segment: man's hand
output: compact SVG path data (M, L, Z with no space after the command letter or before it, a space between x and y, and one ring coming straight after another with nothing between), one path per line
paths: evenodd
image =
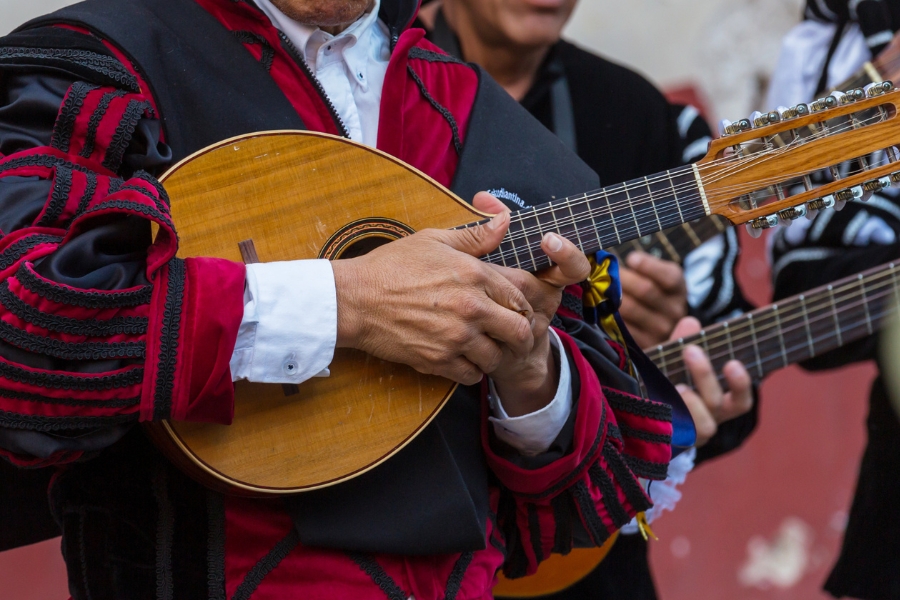
M702 446L715 435L718 425L748 412L752 408L753 398L751 378L741 362L733 360L724 365L723 372L729 392L724 392L717 378L710 361L705 352L699 346L687 345L683 353L685 365L692 377L694 384L694 389L682 384L676 386L691 414L697 431L697 447ZM672 334L671 339L677 339L691 335L700 331L700 324L694 317L686 317L679 322Z
M509 227L509 215L503 212L486 225L460 230L425 230L375 249L364 256L333 262L337 299L338 321L337 346L357 348L385 360L406 364L423 373L440 375L463 384L473 384L498 367L505 354L517 357L528 357L534 348L533 309L523 293L500 273L476 258L496 249Z
M553 262L554 266L533 275L522 270L493 266L495 270L510 281L522 292L534 311L531 331L534 337L534 345L531 352L526 355L518 354L513 347L504 346L502 359L495 370L490 374L507 414L514 417L537 411L547 405L553 398L557 388L559 367L550 348L549 325L559 306L564 286L585 280L590 272L590 264L586 256L570 241L553 233L546 233L542 240L541 248ZM498 199L484 192L477 194L473 202L477 209L490 213L502 213L508 210Z
M660 344L666 340L680 319L687 314L686 289L683 271L676 263L659 259L643 252L636 251L628 255L624 261L628 268L619 269L623 293L623 298L620 313L639 347L646 348Z

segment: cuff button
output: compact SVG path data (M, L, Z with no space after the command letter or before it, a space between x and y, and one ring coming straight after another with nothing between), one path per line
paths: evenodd
M298 364L292 360L288 360L283 363L283 368L284 372L288 375L293 375L297 373L298 369Z

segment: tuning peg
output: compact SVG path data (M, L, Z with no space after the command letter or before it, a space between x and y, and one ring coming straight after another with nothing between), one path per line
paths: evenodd
M893 83L890 81L882 81L884 82L871 83L865 86L863 89L867 97L873 97L881 95L890 91L893 89Z
M864 99L866 95L862 89L856 88L857 89L852 89L845 92L835 91L830 95L837 99L837 105L845 105Z
M889 175L892 185L896 185L900 184L900 171L893 173Z
M832 195L829 195L810 201L806 205L809 213L823 209L833 208L835 205L835 197Z
M743 132L752 128L751 122L747 119L742 119L734 122L724 119L720 123L719 130L722 137Z
M865 192L870 194L877 193L891 186L891 178L887 176L881 178L868 181L863 183L862 187Z
M781 114L777 111L773 111L766 113L762 113L756 110L750 117L749 119L755 127L763 127L767 125L777 123L781 121Z
M838 102L834 95L829 95L829 96L815 100L809 106L811 112L818 112L823 110L830 109L836 107L838 104Z
M769 216L760 217L753 219L746 224L747 232L754 238L759 238L763 230L778 226L779 220L777 215L767 215Z
M778 212L777 214L780 224L788 226L795 220L808 215L807 205L802 204L801 205L784 209Z

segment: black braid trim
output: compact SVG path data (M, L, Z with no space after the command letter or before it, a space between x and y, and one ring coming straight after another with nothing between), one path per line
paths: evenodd
M459 130L455 118L450 111L431 96L421 79L411 66L407 65L408 71L418 87L423 96L445 119L451 127L453 144L458 156L462 151L462 143L459 134Z
M391 600L407 600L408 596L399 586L372 557L361 553L347 552L348 555L359 567L385 594Z
M603 438L603 433L607 420L606 406L604 404L602 408L601 420L598 428L598 432L592 445L585 457L568 476L550 488L541 493L533 494L528 494L516 493L517 497L533 500L540 500L553 495L571 485L573 481L580 477L582 471L588 463L596 459L596 453Z
M225 575L225 514L224 499L222 495L211 490L207 490L207 510L208 528L207 563L208 600L226 600Z
M107 400L80 400L68 398L57 398L36 394L0 389L0 397L15 400L63 406L80 407L105 408L126 408L140 405L140 396L119 399Z
M163 313L162 327L160 334L156 387L154 397L154 420L170 419L171 413L172 397L177 359L178 338L180 329L182 306L185 282L185 264L182 259L174 258L169 263L169 271L168 286Z
M542 544L542 539L539 519L536 507L532 504L527 504L527 514L530 540L537 563L543 562L544 558Z
M603 392L611 407L616 410L620 410L638 416L662 421L671 422L672 418L672 407L666 404L658 403L647 401L630 396L617 391L611 388L603 387Z
M57 373L34 372L5 362L0 362L0 376L21 383L55 389L69 389L85 391L109 390L139 384L143 379L144 369L140 366L112 375L87 375L83 376L65 375Z
M262 53L259 62L265 69L268 73L271 69L275 55L275 51L264 37L250 31L240 30L242 31L231 31L240 43L252 45L259 44L262 48Z
M455 57L418 47L414 46L410 50L408 54L409 58L414 59L421 59L433 63L437 62L442 63L451 63L455 64L466 65L466 63Z
M62 166L58 166L56 170L56 175L50 200L44 210L44 215L35 226L50 226L55 224L68 202L72 184L72 170Z
M175 523L173 506L168 491L168 478L165 465L158 465L152 479L152 487L158 509L157 516L156 539L156 600L173 600L174 593L173 570L172 559Z
M131 307L150 303L152 294L152 286L145 285L133 290L123 291L97 292L64 287L52 281L41 278L29 268L28 263L24 263L16 272L16 277L25 288L34 293L58 303L73 306L96 309Z
M21 330L10 324L0 321L0 338L16 347L38 354L68 360L104 360L120 358L144 358L145 352L145 342L95 342L69 343L37 335Z
M75 81L69 90L53 129L51 140L51 146L63 152L68 152L75 121L80 113L87 95L92 91L98 89L99 86L80 81Z
M562 295L561 306L576 314L580 319L584 319L583 310L583 303L581 299L574 295L564 291Z
M470 551L461 554L455 563L448 580L446 587L445 600L455 600L461 588L465 574L474 557L474 552Z
M605 526L596 511L591 495L587 486L583 481L578 481L571 489L572 496L579 508L584 521L586 529L595 545L599 547L608 539L609 534Z
M299 544L300 540L296 528L292 527L289 533L265 556L249 571L233 595L232 600L248 600L265 577L269 573L280 564L283 559Z
M626 436L650 443L671 444L672 439L670 434L661 434L649 432L639 429L633 428L624 424L620 425L622 435Z
M98 182L97 175L91 172L86 173L87 178L87 182L84 194L80 200L73 217L66 223L66 227L68 227L74 219L82 214L87 208L97 189Z
M50 169L54 167L64 167L82 172L89 175L91 171L85 167L61 158L50 155L42 154L36 154L8 160L0 160L0 174L12 170L22 167L38 166Z
M649 501L640 484L637 482L633 473L628 467L624 459L617 449L608 444L603 449L603 454L615 477L624 491L626 497L634 510L638 512L647 510L652 506L652 502Z
M161 205L160 209L167 213L169 212L171 206L171 202L167 192L159 180L146 171L141 170L133 173L133 178L139 179L152 185L157 191L159 201L163 203L164 209Z
M0 426L12 429L35 431L50 432L84 429L92 429L134 422L138 421L138 413L131 414L97 417L51 417L15 414L0 410Z
M19 318L47 330L72 335L81 335L95 337L103 337L115 335L141 335L146 333L148 328L148 319L144 317L116 317L106 320L84 319L76 319L43 312L33 307L22 300L10 290L8 282L1 282L0 287L0 303L13 314Z
M553 513L555 523L554 544L551 552L566 555L572 550L573 530L573 517L574 515L571 496L567 494L560 494L551 500L551 506Z
M563 329L566 327L565 326L562 320L556 315L554 315L550 321L550 325L558 329Z
M134 130L141 117L149 106L149 102L138 100L131 100L127 107L107 149L106 156L103 162L103 166L111 171L117 171L121 165L125 152L131 141Z
M164 223L174 230L174 225L168 215L159 211L154 208L137 202L126 200L108 200L95 205L83 213L84 216L97 212L111 209L124 210L134 213L139 213L156 219ZM120 191L125 186L119 185L117 191Z
M136 78L127 71L123 65L113 57L85 50L56 49L44 49L21 47L0 47L0 66L14 66L18 64L28 64L28 60L43 60L52 63L70 63L87 69L103 76L105 79L120 85L135 93L140 92L140 87Z
M63 237L44 234L35 234L19 240L7 247L0 255L0 270L4 270L12 266L30 251L39 245L46 243L53 243L57 244L62 241Z
M124 180L119 178L115 178L110 180L107 193L111 195L120 189L124 185Z
M614 484L608 474L600 465L596 463L590 467L588 473L591 481L596 487L600 489L602 496L602 501L616 528L620 528L629 522L631 518L626 511L618 499L618 495Z
M631 471L637 476L653 480L665 480L667 476L668 465L664 463L658 463L649 461L625 454L624 458Z
M161 213L169 216L169 205L157 198L144 187L132 184L127 184L122 186L116 191L119 192L128 190L138 192L150 200L153 201Z
M114 99L125 96L127 92L120 90L105 93L90 118L86 136L86 140L83 148L79 155L85 158L89 158L93 152L96 142L96 136L98 128L110 105Z
M611 438L613 438L623 442L624 443L619 427L616 425L611 424L608 429L607 434Z

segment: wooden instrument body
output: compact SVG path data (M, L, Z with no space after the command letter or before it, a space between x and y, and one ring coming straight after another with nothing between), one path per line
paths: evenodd
M241 262L238 242L251 239L262 262L335 257L354 251L353 242L365 244L377 239L394 239L426 227L447 229L483 218L482 214L425 175L381 152L346 140L309 132L270 132L221 142L177 164L162 179L172 202L173 219L178 225L181 256L214 256ZM433 419L456 387L441 377L423 375L406 366L382 361L358 351L338 349L330 366L330 376L311 379L299 386L299 393L287 395L281 385L236 382L235 419L230 427L203 423L167 422L148 426L152 439L181 467L207 486L247 495L285 494L320 488L346 480L376 466L401 449Z

